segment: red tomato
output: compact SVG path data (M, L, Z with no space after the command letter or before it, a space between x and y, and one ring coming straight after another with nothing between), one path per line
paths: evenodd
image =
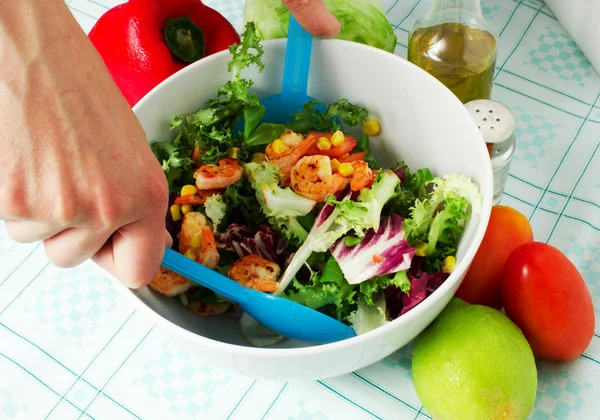
M308 156L317 155L321 155L328 156L331 158L340 158L345 155L349 153L353 150L357 143L356 139L353 137L345 134L345 140L341 145L336 147L332 145L332 147L328 150L321 150L317 147L316 143L312 146L306 154ZM309 132L307 137L312 135L317 141L321 137L326 137L327 139L331 139L333 132Z
M472 304L481 304L498 309L502 309L502 301L501 284L502 280L501 273L506 260L513 250L522 244L533 241L533 232L528 220L523 214L508 206L493 206L488 226L482 242L462 283L457 291L456 296Z
M503 271L503 296L506 315L520 328L527 339L535 356L543 359L555 361L570 361L581 355L591 342L595 329L595 318L593 302L584 280L576 268L566 256L553 246L538 242L532 242L520 246L509 256Z
M364 160L365 156L365 152L358 152L360 153L356 153L352 154L345 158L341 158L337 160L341 163L350 163L356 161Z

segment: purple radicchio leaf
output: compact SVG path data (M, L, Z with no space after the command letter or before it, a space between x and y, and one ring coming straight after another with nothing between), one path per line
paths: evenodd
M311 234L322 234L328 230L334 222L339 213L340 212L335 212L336 206L331 204L325 203L317 215L310 231ZM334 194L335 200L339 202L352 199L353 192L348 185L347 187L339 191Z
M411 288L409 294L405 294L402 296L403 306L400 316L404 314L412 309L422 302L428 296L436 290L444 282L448 275L439 270L439 272L432 274L421 272L419 276L410 278L411 282Z
M427 296L429 296L439 288L445 281L449 276L450 275L445 273L440 270L440 271L432 275L430 275L430 277L427 283Z
M399 178L402 184L404 183L405 177L406 176L404 167L402 167L394 171L394 172Z
M336 207L333 205L326 203L317 215L313 224L311 231L316 231L327 221L334 211ZM335 201L342 201L347 198L350 192L348 188L342 190L335 193Z
M410 246L406 240L402 228L402 217L393 213L390 217L382 218L377 234L372 228L367 230L363 239L359 244L352 246L347 246L343 238L331 248L331 252L338 263L349 284L357 284L377 276L381 276L409 269L416 250Z
M449 275L440 271L436 273L432 274L427 273L422 270L422 266L424 259L423 257L414 257L412 263L411 267L408 272L408 276L411 282L411 288L409 294L405 294L401 290L394 286L389 287L385 292L386 304L389 314L392 319L404 314L414 308L429 296L442 285Z
M219 240L224 244L226 249L233 251L234 249L234 243L240 242L244 239L249 238L254 236L254 233L247 227L243 225L239 224L231 224L226 230L223 234L219 235Z
M391 319L395 319L400 315L403 308L403 297L405 294L402 290L395 286L391 286L386 289L384 294L386 303L386 308L388 315Z
M283 267L289 254L285 241L281 240L280 235L277 231L265 225L261 225L259 231L255 233L246 227L240 224L232 224L227 229L220 237L221 242L224 243L226 250L233 251L241 258L254 254L270 261L274 262Z

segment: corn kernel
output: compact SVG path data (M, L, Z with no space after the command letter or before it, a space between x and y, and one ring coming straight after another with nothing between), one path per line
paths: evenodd
M416 245L415 250L416 250L415 255L422 257L426 256L428 251L428 244L426 243L420 243Z
M333 159L329 162L331 163L332 172L334 172L334 173L339 171L340 163L337 159Z
M198 190L197 189L194 185L186 185L182 187L181 192L181 196L185 196L194 195L196 194Z
M304 135L300 133L298 133L296 134L298 139L301 141L305 140L304 139Z
M190 241L190 244L193 249L198 249L202 247L202 237L201 233L196 233L198 234L193 235Z
M449 256L445 258L443 265L443 269L442 269L444 273L449 274L452 272L456 264L456 260L454 256Z
M286 144L280 139L276 139L278 140L273 141L272 146L273 151L278 154L281 153L282 153L289 149L288 148Z
M182 205L181 208L182 213L185 215L193 210L192 206L188 204L184 204L186 205Z
M252 156L251 161L255 163L261 163L265 161L265 155L262 153L254 153Z
M363 129L364 133L370 136L374 136L380 133L380 127L378 121L374 120L366 120L363 125Z
M181 220L182 216L181 210L181 206L177 204L173 204L170 208L170 210L171 216L174 222Z
M240 149L237 147L231 147L228 152L228 157L232 159L238 159Z
M329 140L325 137L321 137L317 140L316 144L319 150L328 150L331 148L331 144Z
M195 260L196 256L194 249L190 248L185 252L184 256L192 260Z
M343 176L348 176L353 174L354 170L353 166L349 163L341 163L339 166L338 172Z
M338 130L332 135L331 140L331 144L335 147L337 147L343 144L345 139L345 137L343 133L339 130Z

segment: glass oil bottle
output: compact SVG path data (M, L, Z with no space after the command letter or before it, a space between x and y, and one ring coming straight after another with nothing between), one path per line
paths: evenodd
M490 99L492 90L497 51L497 34L492 24L483 16L480 0L435 0L427 16L415 22L409 35L408 52L408 60L426 71L436 78L452 91L464 104L477 99Z

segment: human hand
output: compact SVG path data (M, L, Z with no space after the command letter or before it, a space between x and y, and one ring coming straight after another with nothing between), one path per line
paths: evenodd
M289 9L291 13L302 26L315 37L334 37L340 32L340 24L333 14L326 8L322 0L283 0L284 5Z
M90 258L113 274L129 287L136 288L149 283L159 268L165 245L170 246L171 239L165 229L165 216L168 204L168 185L159 163L152 153L139 122L111 78L98 54L62 0L21 0L17 2L4 2L0 7L0 107L0 180L0 219L5 220L9 235L19 243L43 242L48 259L59 267L75 266Z

